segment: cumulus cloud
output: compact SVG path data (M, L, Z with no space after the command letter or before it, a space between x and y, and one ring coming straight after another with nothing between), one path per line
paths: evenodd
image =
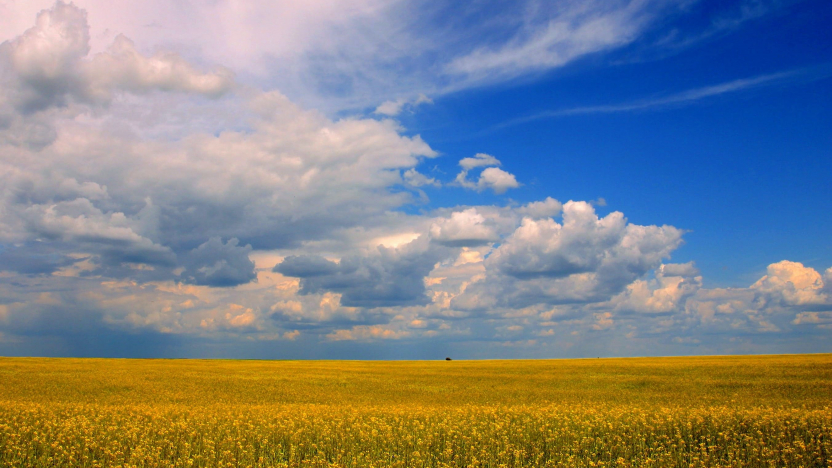
M555 278L581 273L603 271L617 277L620 270L629 270L635 268L633 272L637 277L658 265L659 261L680 245L682 231L672 227L640 226L629 224L620 212L615 212L599 219L589 203L569 201L563 208L563 223L559 224L551 219L524 219L522 225L489 257L489 264L504 274L518 278L550 277Z
M547 196L546 200L531 202L521 207L517 210L520 215L525 217L529 217L534 219L554 217L560 213L563 207L563 205L557 200Z
M632 313L657 315L660 319L642 326L644 333L663 334L674 330L680 340L697 343L714 334L765 334L783 337L802 329L822 330L828 327L829 310L832 310L832 302L824 291L830 284L818 272L797 262L783 261L769 265L767 274L747 288L704 288L698 271L690 264L667 264L656 270L654 279L636 281L604 306L614 308L622 317Z
M18 246L9 245L0 247L0 270L11 271L27 275L47 275L52 274L59 270L71 266L82 259L63 255L52 249L48 243L40 242L34 242Z
M494 305L509 307L523 307L538 303L598 302L609 298L649 271L655 268L681 244L682 231L670 226L641 226L628 224L621 213L615 212L599 219L590 203L570 201L563 206L563 224L558 223L550 218L538 219L524 218L520 226L497 247L484 262L487 274L484 279L471 285L455 302L461 308L476 309Z
M443 245L459 247L481 245L497 241L499 237L493 225L473 207L462 211L452 213L451 217L438 220L431 225L430 234L433 240Z
M667 314L679 311L686 301L702 288L702 278L692 262L682 264L663 264L655 272L655 278L651 280L637 280L627 286L626 290L611 300L611 304L616 311L652 314Z
M237 238L230 239L225 243L218 237L213 237L195 249L188 253L185 261L186 269L182 276L185 281L194 284L219 287L230 287L250 282L256 278L255 265L248 256L252 249L250 245L240 246Z
M772 264L767 267L767 274L751 286L752 289L771 296L777 296L788 305L800 305L823 304L829 303L830 297L824 291L824 280L816 270L806 267L801 263L784 260L777 263Z
M145 57L136 50L132 42L124 36L118 36L108 50L89 58L90 36L86 12L75 6L58 1L51 9L41 11L37 16L36 25L13 40L0 45L0 68L4 70L6 100L23 112L39 111L54 106L65 106L73 102L108 102L114 91L144 92L154 90L192 92L216 97L228 91L234 82L230 70L222 69L209 73L201 73L175 53L159 53L151 57Z
M477 153L474 157L470 157L464 158L460 160L459 165L465 170L470 170L478 167L487 166L498 166L502 164L498 159L493 156L483 153Z
M490 155L482 153L478 153L474 157L464 158L458 164L464 169L456 176L455 183L460 186L478 191L483 191L489 189L493 190L497 194L501 194L511 188L518 188L520 185L516 180L515 176L497 167L486 167L480 174L479 179L475 182L468 180L468 174L471 169L486 166L496 166L501 164L499 160Z
M274 267L274 271L287 276L300 278L300 294L308 294L331 292L341 294L340 304L349 307L365 307L369 308L428 304L431 300L426 294L424 279L433 269L435 264L450 254L445 248L435 246L425 239L421 238L397 248L388 248L381 246L363 255L352 255L342 258L337 263L314 255L290 256Z
M234 83L234 74L224 67L208 73L201 72L175 52L159 52L148 58L137 51L133 42L123 35L118 35L106 52L96 54L89 63L84 64L84 70L90 82L89 93L100 100L108 99L113 90L122 90L136 93L154 90L190 92L212 97L217 97L229 91Z
M40 12L37 16L36 24L14 40L0 45L0 56L4 59L2 65L7 76L13 73L19 84L13 88L8 81L4 84L10 100L16 101L17 107L27 111L39 110L54 104L60 104L67 94L81 91L83 83L79 76L81 72L80 60L89 53L89 32L85 12L70 4L59 2L51 9Z
M86 198L77 198L73 200L44 205L34 204L27 206L17 213L26 229L22 234L30 239L55 240L70 243L75 243L84 250L99 253L116 262L171 265L176 259L170 248L158 244L136 232L132 220L120 212L105 212L95 206L92 201Z
M487 189L491 189L497 194L501 194L511 188L516 188L521 185L516 180L515 176L499 168L494 167L490 167L483 170L476 184L477 190L481 191Z
M251 90L228 104L241 108L248 122L243 130L207 134L180 127L186 138L146 139L135 133L110 130L132 125L133 114L121 115L98 109L109 119L104 126L78 111L61 112L60 107L85 105L112 99L113 93L142 94L150 90L185 91L211 97L230 89L232 76L225 72L203 73L177 55L161 52L149 57L139 53L131 41L119 36L111 47L89 59L87 15L72 4L59 3L38 15L37 25L4 45L2 58L8 101L3 111L12 116L8 127L0 126L0 141L5 143L0 154L0 242L30 243L39 239L53 243L56 255L91 254L100 265L143 264L156 268L153 279L174 279L177 266L188 270L184 281L208 285L242 284L252 279L251 264L226 258L226 267L194 260L201 244L208 238L234 239L255 249L293 247L306 240L324 239L362 224L369 227L386 223L388 211L411 202L410 195L395 188L402 183L402 171L411 184L434 184L434 180L420 177L414 166L437 154L418 137L402 137L397 123L367 119L331 120L317 112L303 110L277 92L263 93ZM17 137L21 125L34 119L50 129L42 143L23 145ZM117 104L123 108L130 102L125 96ZM167 125L164 112L155 121ZM200 113L197 103L189 112Z

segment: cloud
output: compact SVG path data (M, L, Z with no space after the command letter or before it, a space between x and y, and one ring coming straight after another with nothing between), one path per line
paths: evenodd
M486 276L466 289L465 293L454 299L452 306L468 309L480 309L489 305L516 308L542 303L598 302L606 300L649 271L659 266L661 261L681 244L683 231L670 226L641 226L628 224L621 213L615 212L599 219L589 203L570 201L563 206L563 223L559 224L551 218L538 219L524 218L520 226L497 247L484 262Z
M511 188L516 188L520 186L514 175L496 167L486 167L480 174L479 179L475 182L469 181L467 177L470 170L478 167L489 166L496 166L501 164L499 160L489 154L479 153L472 158L463 158L458 164L464 169L456 176L455 181L456 184L465 188L472 189L480 192L485 190L490 189L496 194L500 194L504 193Z
M27 275L47 275L52 274L59 270L70 266L81 260L63 255L51 249L47 243L41 242L37 242L21 246L5 246L0 252L0 270L11 271Z
M443 245L458 247L467 247L481 245L497 241L499 237L494 226L474 208L470 208L463 211L452 213L451 217L438 220L431 225L430 231L431 239Z
M219 237L213 237L189 253L185 262L186 269L182 276L185 281L193 284L217 287L231 287L250 282L256 278L255 269L255 264L250 260L249 255L252 250L251 245L238 246L239 242L236 238L229 239L225 244Z
M14 77L4 83L7 101L23 112L41 111L54 106L65 106L73 102L108 102L115 91L145 92L153 90L190 92L211 96L218 96L228 91L233 83L233 74L225 68L211 73L201 73L175 53L158 53L152 57L146 57L139 53L129 39L119 34L107 50L88 59L91 48L87 13L74 5L59 1L50 9L41 11L37 16L36 25L13 40L0 45L0 67Z
M350 329L341 329L327 335L326 338L332 341L369 341L381 339L384 340L396 340L410 336L410 332L406 331L398 331L379 326L356 326Z
M702 286L702 279L693 262L682 264L663 264L655 272L655 278L651 280L637 280L627 286L626 290L611 300L612 304L616 311L631 312L651 314L665 314L678 311L688 298L692 297Z
M234 84L234 75L229 69L221 68L209 73L202 73L178 54L167 52L160 52L148 58L137 51L133 42L120 34L106 52L96 54L84 68L91 81L89 92L100 100L107 99L113 90L122 90L137 93L155 90L189 92L217 98L230 90Z
M477 153L474 157L470 157L464 158L460 160L459 165L465 170L470 170L478 167L489 166L497 166L501 165L501 162L493 156L483 153Z
M688 105L710 97L784 83L789 80L800 79L819 79L830 75L827 70L815 70L808 74L806 70L799 71L787 71L734 80L715 85L691 89L669 95L639 100L627 103L619 104L592 106L585 106L542 112L536 114L507 121L493 127L493 129L504 128L542 119L562 117L576 115L616 113L657 109L663 109L671 106Z
M555 5L542 2L529 2L525 4L526 9L513 36L494 45L479 46L467 54L454 58L446 67L449 73L466 76L468 80L487 82L507 80L524 74L561 66L581 56L615 48L632 42L656 17L661 15L663 5L655 2L566 2Z
M476 185L477 190L481 191L487 189L491 189L497 194L501 194L511 188L516 188L521 185L516 181L515 176L501 169L493 167L490 167L483 170Z
M406 184L416 188L425 186L429 185L435 187L441 187L442 183L433 178L428 177L423 174L419 173L416 169L410 168L402 174Z
M784 260L768 266L766 275L752 285L751 289L779 298L786 304L798 306L816 304L829 304L832 297L827 294L829 288L825 288L824 280L816 270L806 267L801 263Z
M337 293L341 295L340 304L347 307L363 307L370 308L428 304L431 300L426 294L424 279L433 269L437 262L449 256L449 251L442 247L437 247L422 237L398 248L388 248L381 246L363 255L352 255L342 258L337 263L314 255L290 256L274 267L274 271L287 276L300 278L300 294L315 294L325 292Z
M175 261L175 256L169 248L158 244L136 232L134 222L121 212L104 212L95 206L92 201L86 198L77 198L73 200L41 205L33 204L25 207L18 214L22 220L25 231L19 234L28 238L52 240L76 244L84 251L98 253L115 262L121 262L169 265Z
M781 261L768 266L766 275L747 288L704 288L698 271L690 264L667 264L656 270L654 280L639 280L628 286L626 291L612 299L606 306L615 308L623 316L633 313L642 314L654 314L661 317L657 323L642 327L646 333L661 334L673 330L690 342L702 340L713 334L734 335L738 333L788 336L801 327L805 330L821 330L828 326L827 320L832 303L828 294L830 274L823 276L816 271L797 262Z
M18 107L29 111L42 109L59 102L68 94L79 91L83 86L78 77L81 59L89 53L89 35L86 13L73 5L58 1L52 9L41 11L37 17L36 24L14 40L0 45L0 55L5 59L3 65L14 71L20 83L19 88L9 90L9 83L3 83Z
M377 107L374 113L392 117L399 115L405 108L413 110L420 105L433 103L432 100L423 94L419 94L416 98L410 99L400 98L394 101L386 101Z
M280 94L247 90L244 96L229 96L224 104L245 117L245 128L208 134L188 127L192 119L184 118L176 139L145 137L153 128L169 125L163 104L160 112L132 99L152 89L188 91L210 98L229 88L230 74L201 72L178 56L162 52L149 57L139 54L130 40L120 36L111 48L88 59L86 14L75 6L61 2L38 15L38 25L3 46L8 92L26 94L17 107L7 105L2 110L10 115L10 126L0 126L0 168L0 243L22 243L27 250L38 238L52 243L56 255L90 254L97 265L122 278L130 272L111 270L123 264L145 264L157 269L143 280L173 279L176 267L189 268L187 281L199 284L237 284L252 278L250 266L221 268L204 275L195 271L211 265L188 263L197 248L209 238L234 239L255 249L293 247L305 241L328 238L360 224L372 228L388 223L388 212L412 201L410 194L401 192L402 175L412 184L436 182L418 178L415 165L437 154L417 136L405 138L395 122L353 118L333 121L314 111L303 110ZM42 122L49 134L36 145L20 142L18 131L33 122ZM198 101L179 101L186 116L200 117L203 104ZM135 113L149 112L148 130L133 131ZM93 119L86 111L100 101L112 99L110 105L96 108L107 120Z
M584 202L570 202L563 207L563 225L551 219L534 220L525 219L522 224L494 253L489 260L490 264L505 274L519 278L548 277L556 278L598 270L603 264L610 265L619 261L633 260L644 263L642 274L653 264L658 265L657 261L666 256L681 243L681 232L677 229L628 225L622 214L617 211L599 219L590 205Z
M553 217L559 214L562 210L563 205L559 201L547 196L546 200L531 202L518 209L518 214L536 219Z

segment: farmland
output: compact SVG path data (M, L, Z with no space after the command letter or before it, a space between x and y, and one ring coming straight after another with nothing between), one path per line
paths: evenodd
M796 356L712 357L513 361L388 362L152 360L0 358L0 466L168 467L485 466L778 466L832 467L832 355Z

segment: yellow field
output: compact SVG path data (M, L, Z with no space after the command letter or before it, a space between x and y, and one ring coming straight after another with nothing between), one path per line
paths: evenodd
M343 466L657 466L781 466L832 467L832 355L792 356L448 362L294 362L165 360L47 359L0 358L0 466L146 466L150 467Z

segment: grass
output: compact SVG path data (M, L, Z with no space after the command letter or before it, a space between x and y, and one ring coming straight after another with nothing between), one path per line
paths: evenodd
M503 361L397 362L149 360L0 358L0 466L637 466L803 466L832 467L832 355Z

